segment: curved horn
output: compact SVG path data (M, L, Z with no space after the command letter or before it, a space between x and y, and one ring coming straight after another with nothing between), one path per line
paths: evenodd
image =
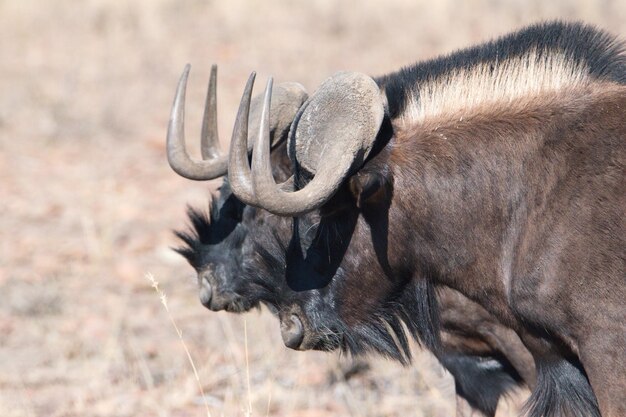
M186 87L191 65L187 64L179 81L171 113L168 129L166 144L168 161L173 170L183 177L193 180L207 180L216 178L226 174L228 166L228 159L220 153L218 147L216 112L216 78L217 66L212 66L211 75L207 95L201 138L203 161L194 161L189 155L185 147L184 122L184 108Z
M238 166L252 183L247 189L256 191L251 203L278 215L289 216L297 216L320 207L332 197L346 177L363 164L372 148L384 116L384 105L377 84L367 75L356 73L343 72L335 75L325 82L300 112L291 127L295 148L296 158L302 167L314 175L313 179L302 189L294 192L286 192L280 185L276 185L272 175L270 163L269 122L271 79L266 90L260 129L254 148L252 163L254 175L252 176L248 167Z
M232 191L243 203L256 206L257 202L253 188L250 168L248 160L247 140L248 132L248 120L252 90L254 83L256 73L252 72L246 84L234 125L229 154L229 180Z

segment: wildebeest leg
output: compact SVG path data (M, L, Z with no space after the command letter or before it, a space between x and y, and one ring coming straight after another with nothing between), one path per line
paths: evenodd
M457 417L495 417L499 399L514 389L519 385L519 376L511 366L495 358L456 354L447 354L439 357L440 362L454 376L457 401Z
M622 417L626 415L626 334L608 334L604 333L590 336L580 347L580 358L598 401L600 410L603 417Z
M512 329L501 326L491 328L491 334L485 336L491 345L504 353L505 358L519 375L524 383L531 389L535 386L537 377L534 365L534 360L531 354L519 342L519 338Z

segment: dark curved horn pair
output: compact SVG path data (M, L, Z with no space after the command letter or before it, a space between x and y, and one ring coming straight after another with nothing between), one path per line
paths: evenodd
M168 127L167 140L167 155L168 161L173 170L183 177L194 180L209 180L225 175L228 170L228 156L220 152L217 125L217 102L216 95L217 73L217 65L212 65L205 106L201 135L201 161L192 160L185 147L184 123L184 111L186 87L190 69L189 63L185 68L178 84ZM299 83L281 83L271 93L278 105L278 110L272 118L269 127L274 134L275 141L282 138L284 133L289 127L298 110L308 97L307 93ZM259 112L262 106L262 97L256 97L253 101L251 115L253 131L257 128L260 122ZM252 148L252 142L247 146L246 155Z
M291 125L290 140L294 140L295 158L302 167L315 176L302 190L290 192L282 185L277 185L273 178L270 161L270 139L269 128L272 82L270 77L266 88L259 131L253 147L252 171L249 166L247 153L248 123L251 95L255 74L251 75L247 83L238 112L230 148L229 177L232 191L244 202L283 216L297 216L318 208L330 199L345 179L363 164L372 148L384 116L384 105L378 86L369 76L351 72L340 72L326 80L315 94L305 103Z

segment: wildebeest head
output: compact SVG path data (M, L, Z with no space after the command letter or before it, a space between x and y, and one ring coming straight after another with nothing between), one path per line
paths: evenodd
M254 216L254 213L245 213L256 210L245 206L230 192L227 179L220 188L217 196L212 197L209 213L189 208L188 215L191 225L190 231L178 231L174 233L185 243L184 247L177 248L176 251L185 257L197 273L200 300L204 306L215 311L223 310L236 311L248 310L257 304L253 297L248 294L250 289L241 278L241 263L249 228L243 222L244 215Z
M295 221L293 235L284 228L277 229L273 234L262 232L255 235L255 247L246 273L252 282L257 282L270 289L268 302L276 307L281 324L281 335L286 346L299 350L331 350L340 349L355 355L373 351L406 363L411 359L407 333L430 347L437 345L434 336L422 333L421 328L436 328L436 323L419 323L433 318L434 305L424 304L436 300L429 292L433 289L423 281L410 282L408 274L388 274L376 258L376 251L368 239L360 239L360 235L373 233L363 218L351 218L347 210L323 219L314 213L302 216ZM354 239L364 243L350 246L340 240L349 230Z
M188 210L191 227L189 231L180 231L175 233L186 245L176 250L189 261L197 272L200 299L203 305L212 310L245 311L258 305L264 289L245 280L242 271L251 250L248 233L267 220L267 213L256 208L245 205L233 194L226 176L216 196L212 197L209 214L193 209ZM227 159L219 150L217 133L216 96L216 66L211 71L201 137L203 161L194 161L188 156L184 143L184 99L189 68L185 69L178 86L171 116L167 139L168 160L174 171L187 178L197 180L209 180L226 174ZM288 129L297 111L307 96L301 85L294 83L284 83L272 90L272 97L277 103L279 109L266 126L273 141L271 154L273 173L278 179L285 179L291 170L286 151L286 138ZM251 132L259 130L262 97L252 100L251 121ZM286 222L276 216L271 217L276 222Z

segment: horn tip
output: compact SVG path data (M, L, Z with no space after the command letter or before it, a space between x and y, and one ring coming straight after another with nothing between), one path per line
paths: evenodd
M256 78L256 71L252 71L248 79L247 84L247 88L253 89L252 88L252 87Z
M186 84L190 71L191 65L188 63L187 63L184 68L184 69L180 78L180 83Z
M268 79L265 92L265 100L269 100L269 98L273 89L273 78L271 75Z

